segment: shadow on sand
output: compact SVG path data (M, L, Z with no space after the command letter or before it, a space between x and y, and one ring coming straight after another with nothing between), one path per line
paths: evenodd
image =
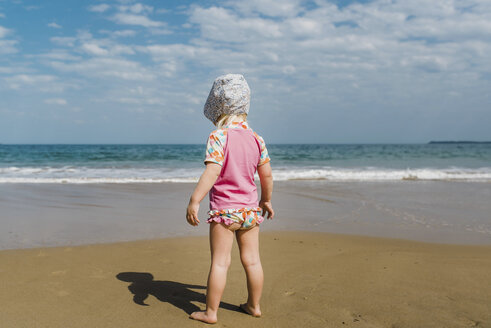
M133 301L137 304L144 306L149 306L143 302L150 294L163 302L167 302L189 314L195 311L200 311L199 307L190 302L198 302L206 304L206 298L205 294L190 289L201 289L206 290L205 286L187 284L171 281L163 281L153 280L154 276L150 273L132 272L121 272L115 276L122 281L131 283L128 287L129 291L133 294ZM229 303L221 302L219 307L221 308L233 311L242 312L240 307Z

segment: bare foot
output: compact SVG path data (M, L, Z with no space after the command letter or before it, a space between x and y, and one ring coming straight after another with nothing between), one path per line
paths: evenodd
M193 312L189 317L189 318L207 323L212 324L213 324L217 322L217 317L208 315L206 311L195 311L197 312Z
M240 308L245 312L253 316L254 317L259 317L261 316L261 312L259 306L255 307L252 307L250 306L246 303L242 304L240 304Z

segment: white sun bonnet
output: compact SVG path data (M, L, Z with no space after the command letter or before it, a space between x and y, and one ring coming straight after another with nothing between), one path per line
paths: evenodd
M250 105L250 89L243 75L239 74L228 74L217 77L214 82L204 107L204 115L215 124L221 115L226 114L231 115L248 114Z

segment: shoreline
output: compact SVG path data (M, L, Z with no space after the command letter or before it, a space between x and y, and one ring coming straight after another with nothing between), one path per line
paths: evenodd
M276 230L268 229L266 230L262 229L259 234L315 234L331 236L335 238L364 238L378 240L384 240L388 242L424 244L430 247L433 246L464 247L491 248L491 244L473 244L463 243L441 242L435 242L419 240L401 238L386 236L378 236L362 234L331 232L319 232L308 230L280 229ZM5 252L28 251L43 251L61 249L67 249L85 247L108 247L136 243L150 243L176 240L190 238L209 238L208 230L203 234L193 234L195 233L161 237L123 240L109 241L107 242L103 241L91 243L71 244L50 245L44 246L37 246L18 248L1 248L0 253Z
M239 328L254 325L261 327L296 327L300 326L319 327L459 327L466 326L487 327L491 322L491 316L487 307L491 302L491 286L486 282L491 280L491 245L449 245L364 236L350 236L317 232L283 232L262 231L260 235L260 249L265 275L265 284L262 301L263 318L256 319L240 312L237 306L246 299L245 279L238 255L237 245L234 241L227 285L222 300L217 327L233 325ZM70 247L6 250L0 251L0 278L3 282L0 298L3 327L33 326L66 327L154 327L160 325L176 327L194 327L199 324L187 318L189 313L204 307L206 279L209 266L208 236L195 236Z

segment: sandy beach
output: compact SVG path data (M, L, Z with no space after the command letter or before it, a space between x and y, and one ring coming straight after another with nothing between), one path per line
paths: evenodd
M379 183L332 183L297 181L277 184L274 199L278 217L262 224L261 253L266 279L262 303L263 317L256 319L240 312L237 307L246 297L245 279L235 247L217 327L429 327L491 327L491 261L489 184L429 182ZM0 327L195 327L204 325L188 319L188 313L204 306L206 281L209 265L209 255L206 223L194 228L186 225L183 212L193 184L53 185L0 185L0 241L0 278L2 282L0 297ZM200 217L206 217L206 200L200 210Z
M261 252L266 281L262 304L263 318L256 319L240 312L236 306L246 298L245 280L235 247L217 327L372 327L491 327L491 246L442 245L390 239L304 232L264 232L261 236ZM209 265L208 242L206 237L188 237L87 246L0 251L2 291L0 295L2 327L197 327L205 325L187 318L189 313L204 306L206 277Z

